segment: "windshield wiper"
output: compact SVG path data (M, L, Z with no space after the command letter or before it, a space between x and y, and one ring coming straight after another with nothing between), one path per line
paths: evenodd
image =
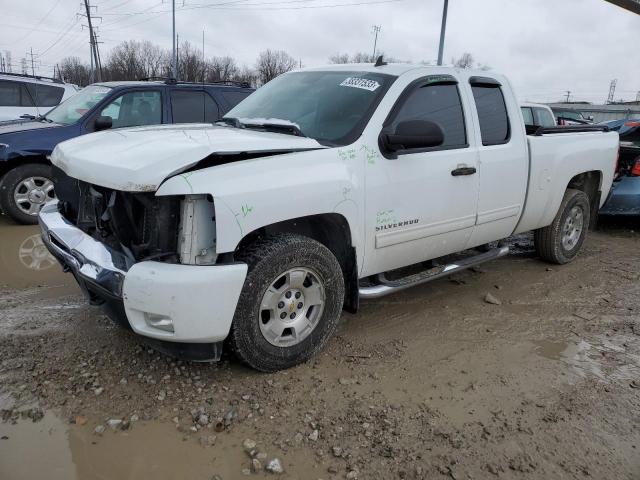
M223 123L231 126L235 128L244 128L244 124L242 124L238 118L232 117L223 117L222 119L215 123Z
M294 124L290 124L272 123L267 122L263 123L247 123L243 124L245 128L249 128L262 129L266 131L271 131L277 133L289 134L295 136L306 137L298 126Z

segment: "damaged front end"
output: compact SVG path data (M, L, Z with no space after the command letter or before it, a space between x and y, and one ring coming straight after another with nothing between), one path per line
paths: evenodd
M59 202L46 205L39 216L45 244L67 271L72 273L92 304L103 306L110 317L140 334L153 340L156 349L195 360L218 359L221 352L222 342L228 333L247 268L244 264L216 264L215 231L215 212L212 197L204 195L157 196L149 192L124 192L75 180L56 167L54 173Z

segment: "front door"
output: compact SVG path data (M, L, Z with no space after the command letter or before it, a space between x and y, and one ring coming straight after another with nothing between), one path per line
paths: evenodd
M427 149L398 151L394 159L387 155L366 166L366 184L365 257L361 274L365 276L448 254L464 249L475 225L478 199L477 149L469 145L470 132L466 125L461 91L454 77L439 75L423 78L411 84L401 96L384 125L385 131L393 131L399 122L411 120L427 120L437 123L444 131L444 142L441 146Z

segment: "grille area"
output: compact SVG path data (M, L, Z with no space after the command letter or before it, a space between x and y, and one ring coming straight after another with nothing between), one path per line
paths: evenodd
M152 192L124 192L90 184L71 178L59 169L54 167L54 178L56 193L60 201L61 211L65 218L92 237L122 252L134 262L151 259L174 263L178 261L177 246L180 201L180 197L156 197Z

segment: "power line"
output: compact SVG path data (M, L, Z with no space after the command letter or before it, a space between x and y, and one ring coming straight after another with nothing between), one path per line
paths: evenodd
M51 8L38 22L35 26L30 29L28 33L26 33L23 37L19 39L14 41L13 43L20 43L30 36L33 31L37 29L42 23L43 21L49 17L49 16L53 11L59 4L61 0L57 0L53 6Z

